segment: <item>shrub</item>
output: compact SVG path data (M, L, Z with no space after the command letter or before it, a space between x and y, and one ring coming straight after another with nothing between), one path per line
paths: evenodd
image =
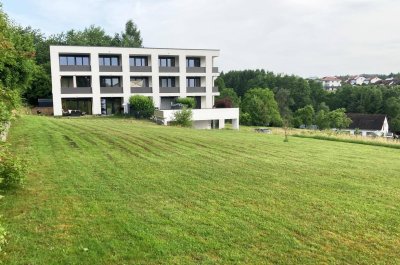
M5 189L14 189L22 186L27 170L26 164L20 159L9 153L3 145L3 149L0 154L0 169L1 187Z
M191 109L185 108L183 108L183 109L174 113L174 119L173 124L176 125L184 127L192 127L192 113Z
M214 103L215 108L231 108L233 107L232 100L230 98L226 97L226 98L219 99L215 101L215 105Z
M3 245L6 243L6 237L5 239L6 233L6 232L3 226L0 223L0 253L2 250Z
M177 98L175 101L175 102L183 105L187 107L185 108L195 108L196 106L196 102L194 98L190 98L189 97L185 98Z
M143 118L150 118L154 113L155 108L153 100L149 97L140 95L134 95L136 96L131 96L129 100L130 106L130 111L132 115L136 118L140 119Z
M239 117L240 124L245 125L251 125L251 115L248 113L242 113L241 111L240 115L240 119Z

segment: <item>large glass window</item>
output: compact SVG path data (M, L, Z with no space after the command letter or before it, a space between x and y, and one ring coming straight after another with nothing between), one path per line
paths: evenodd
M200 87L201 85L200 78L198 77L189 77L186 79L187 83L187 87Z
M62 88L66 88L73 87L73 77L71 76L62 76L61 79L61 86Z
M159 57L159 66L162 67L175 67L175 58L173 57Z
M130 80L130 86L133 87L149 87L149 78L147 77L131 77Z
M77 87L91 87L91 77L89 76L76 76L76 79Z
M175 77L162 77L161 76L159 84L160 82L160 87L175 87Z
M134 56L130 57L130 66L134 66L139 67L148 66L148 58L145 56Z
M89 64L89 56L85 55L60 55L59 57L59 61L60 65L76 65L83 66L81 65L88 66Z
M102 66L119 66L120 64L120 58L117 56L99 56L99 65Z
M121 87L121 78L119 77L100 77L100 86L103 87Z
M186 65L188 68L193 67L200 67L201 63L200 62L200 58L194 57L188 57L186 60Z

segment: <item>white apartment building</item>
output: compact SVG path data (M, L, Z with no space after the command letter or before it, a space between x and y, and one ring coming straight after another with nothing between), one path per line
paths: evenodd
M152 98L157 110L154 115L166 125L173 119L174 113L180 110L172 110L173 102L179 97L193 97L196 102L196 109L193 109L194 128L211 128L212 124L218 124L223 129L226 119L232 120L232 125L234 129L239 129L239 108L213 109L215 96L219 95L218 88L214 86L214 81L219 76L218 68L214 66L214 61L219 55L219 50L144 48L106 47L71 46L50 46L54 116L60 116L68 110L80 110L90 115L109 115L129 112L129 98L133 95L144 95Z

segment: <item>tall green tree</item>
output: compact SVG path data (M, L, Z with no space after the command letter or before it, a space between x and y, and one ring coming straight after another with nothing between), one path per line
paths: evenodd
M220 96L216 97L216 100L226 99L227 98L232 102L232 106L236 108L240 106L241 99L240 101L240 99L236 93L232 88L225 88L221 90L220 91Z
M307 127L313 125L314 121L315 112L313 107L312 105L308 105L303 108L297 109L294 115L294 123L296 127L301 127L299 126L304 125Z
M279 113L278 105L271 90L262 88L253 88L248 91L245 95L242 102L242 109L243 113L247 113L250 117L251 123L252 125L261 126L270 126L268 125L277 126L282 126L282 119Z
M137 27L137 26L132 20L128 20L125 25L125 32L121 33L122 39L122 45L120 46L127 47L142 47L142 42L143 42L140 31Z

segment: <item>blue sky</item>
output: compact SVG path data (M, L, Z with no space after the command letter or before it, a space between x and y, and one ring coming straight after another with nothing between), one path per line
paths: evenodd
M18 23L24 26L30 25L39 29L46 34L52 34L71 29L82 29L92 24L103 27L108 33L121 32L127 19L133 19L141 30L145 47L217 48L221 50L221 56L217 62L223 70L263 68L274 72L295 74L307 77L343 74L376 73L400 72L400 37L397 33L400 17L397 13L400 9L400 1L392 0L220 0L115 0L111 1L101 0L2 0L3 9Z

